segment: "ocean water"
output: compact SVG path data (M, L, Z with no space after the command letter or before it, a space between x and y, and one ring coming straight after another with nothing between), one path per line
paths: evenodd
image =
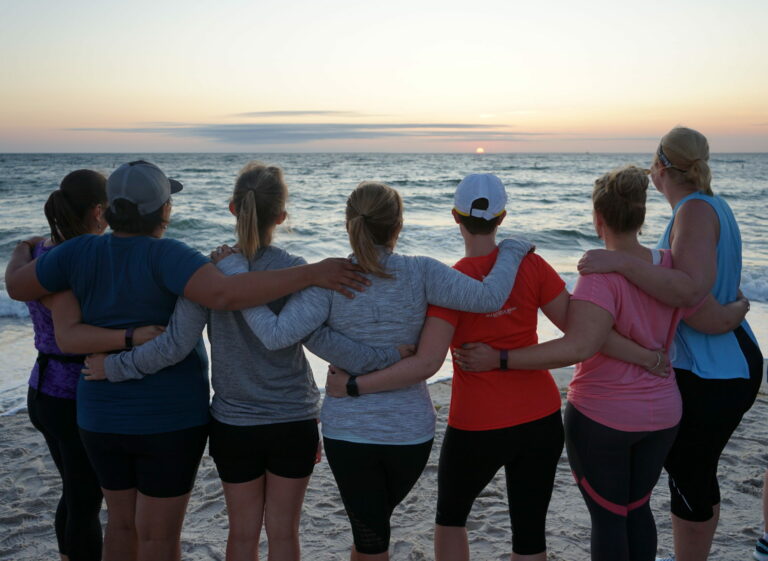
M650 154L150 154L0 154L0 265L3 269L17 240L48 230L42 209L46 198L67 172L83 167L108 173L122 163L142 158L153 162L186 186L174 199L172 222L167 233L206 253L219 244L232 241L234 220L226 208L238 170L252 158L284 167L289 188L288 222L278 229L274 243L312 262L330 256L347 256L349 249L344 226L344 205L349 192L362 180L381 180L400 190L405 206L404 226L397 248L401 253L430 255L450 264L463 255L463 243L450 214L454 189L463 176L476 172L494 172L504 181L509 195L508 216L500 229L501 236L526 236L572 287L576 277L576 264L584 251L602 246L592 227L590 194L595 177L625 162L648 167ZM740 224L743 241L742 291L753 301L749 319L761 343L768 339L768 224L763 215L768 195L768 154L725 154L712 156L713 188L729 202ZM0 412L14 412L24 401L26 379L35 355L32 345L31 326L25 305L10 300L0 281L0 355L4 366L0 371ZM670 207L659 193L651 188L642 240L648 245L655 245L672 213ZM557 336L558 331L545 320L541 329L542 340ZM313 365L319 384L324 380L324 363L313 358ZM450 374L446 366L439 375Z

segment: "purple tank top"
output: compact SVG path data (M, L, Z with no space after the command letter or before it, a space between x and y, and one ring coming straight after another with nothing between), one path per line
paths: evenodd
M82 364L72 363L64 363L57 361L54 357L50 357L45 370L42 387L38 387L40 363L36 362L32 370L29 381L29 385L47 395L60 398L75 399L77 383L83 368ZM26 302L32 320L35 338L35 347L41 354L73 356L62 353L55 342L54 328L50 310L37 301ZM34 259L53 248L44 246L44 242L39 242L31 253Z

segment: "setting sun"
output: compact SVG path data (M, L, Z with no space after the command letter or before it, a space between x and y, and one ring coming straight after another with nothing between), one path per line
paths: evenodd
M484 154L485 152L484 148L480 147L477 147L475 151L476 154Z

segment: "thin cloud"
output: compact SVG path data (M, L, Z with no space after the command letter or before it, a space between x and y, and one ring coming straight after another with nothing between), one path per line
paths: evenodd
M307 116L361 116L361 113L353 111L300 110L283 110L281 111L261 111L241 113L231 115L234 117L257 118L262 117L284 117Z
M182 124L152 123L144 126L129 128L77 128L68 130L83 132L99 132L161 134L182 137L204 138L215 142L246 145L292 145L327 140L372 140L386 138L430 138L440 141L524 141L533 137L548 136L554 134L510 130L506 127L488 124L448 123L377 123L359 124L337 123L260 123L218 124Z
M658 136L640 137L597 137L579 136L577 135L570 138L562 138L558 140L567 141L594 141L603 142L622 141L620 142L629 141L658 141Z

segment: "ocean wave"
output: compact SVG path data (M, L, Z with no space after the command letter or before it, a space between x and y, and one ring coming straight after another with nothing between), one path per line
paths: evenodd
M0 317L23 318L29 317L29 312L27 306L22 302L16 301L11 299L6 290L0 290Z
M717 158L713 158L709 161L712 163L742 163L740 164L746 163L746 160L740 159L733 159Z
M768 267L757 267L742 271L741 285L741 289L744 295L751 300L759 302L768 302Z
M409 180L407 179L386 181L386 184L394 188L401 187L428 187L432 188L437 187L449 187L453 190L458 185L461 179L457 177L456 179L447 179L443 180L439 179L429 180Z

